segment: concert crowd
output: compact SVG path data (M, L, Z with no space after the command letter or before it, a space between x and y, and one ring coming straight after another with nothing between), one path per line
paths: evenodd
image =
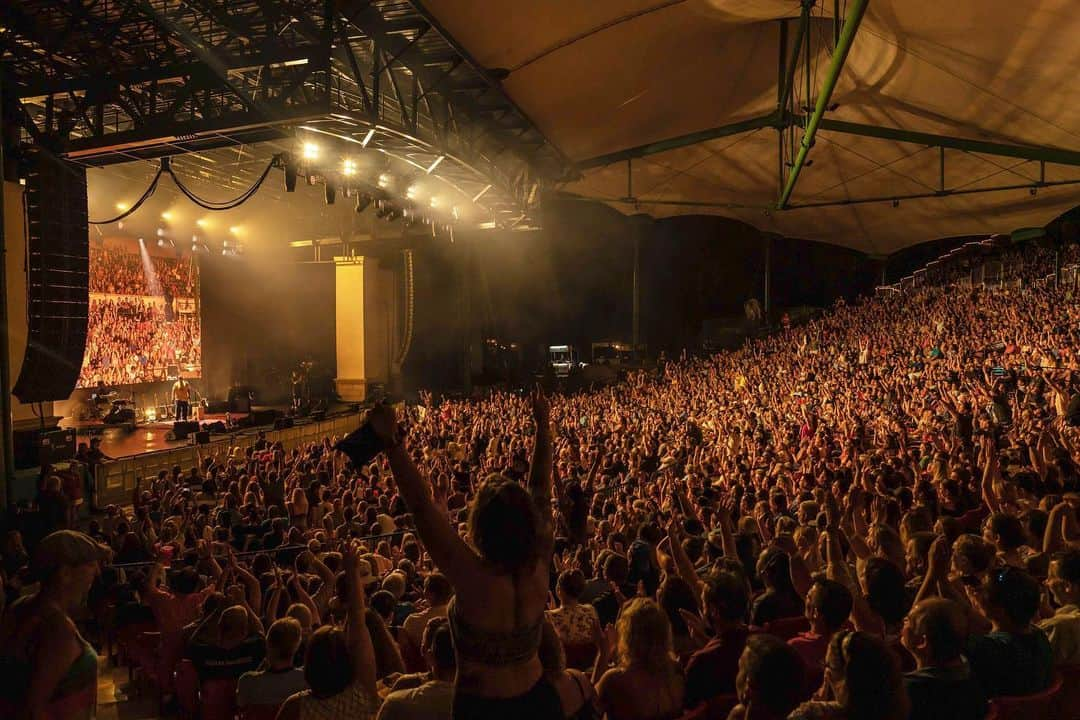
M85 353L77 387L91 387L100 380L111 386L165 380L168 365L175 364L201 366L201 328L198 313L176 314L169 320L164 306L148 298L102 298L91 295L89 303L89 321Z
M197 272L193 258L149 256L159 287L152 292L140 254L137 250L129 252L122 248L97 246L92 244L90 248L90 293L143 296L166 293L171 297L195 297Z
M71 676L92 652L69 617L87 590L100 637L118 638L119 654L182 708L186 694L178 667L195 675L206 700L221 686L246 717L309 718L731 718L735 720L978 720L1001 698L1061 698L1080 670L1080 402L1077 391L1080 307L1065 289L1038 286L1007 290L927 288L834 307L824 317L748 344L738 352L668 362L614 386L570 396L495 394L478 401L423 401L402 411L379 405L338 453L335 438L290 450L266 441L141 481L130 508L111 507L81 535L48 536L32 556L10 535L1 551L8 607L0 634L8 695L36 713L79 689ZM1057 718L1080 715L1075 697L1055 710ZM160 632L149 646L131 627ZM37 578L41 592L13 603Z

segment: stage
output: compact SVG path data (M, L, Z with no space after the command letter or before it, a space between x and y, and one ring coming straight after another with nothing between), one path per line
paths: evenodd
M75 428L77 443L89 443L90 439L96 437L101 439L101 451L111 458L127 458L143 454L189 446L193 444L193 434L185 439L170 440L168 436L173 428L173 421L141 422L134 425L107 425L99 420L78 421L66 416L59 424L62 429ZM235 433L273 429L273 422L256 425L247 424L249 413L229 413L233 428L228 432L210 434L211 442L217 442ZM289 407L284 405L269 406L252 406L253 414L264 417L283 418L288 416ZM199 423L203 425L226 421L226 413L204 414ZM350 404L332 403L325 414L332 415L348 409ZM309 417L299 416L293 419L297 422L307 421Z

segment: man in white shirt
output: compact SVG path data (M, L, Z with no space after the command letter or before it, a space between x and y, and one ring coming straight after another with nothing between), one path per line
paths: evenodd
M453 686L456 670L454 650L448 623L445 618L435 618L428 623L423 633L423 656L431 672L415 676L403 676L395 685L395 689L385 699L376 720L452 720Z
M182 376L177 379L172 388L172 395L175 405L175 420L179 422L183 422L188 420L190 415L190 396L191 398L190 386Z

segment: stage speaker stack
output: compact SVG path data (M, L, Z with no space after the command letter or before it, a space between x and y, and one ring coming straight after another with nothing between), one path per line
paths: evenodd
M206 445L210 443L210 437L211 433L209 431L201 430L194 433L194 444L202 445Z
M166 434L166 439L171 441L188 439L189 435L200 431L200 426L198 422L194 421L187 421L183 422L173 422L173 429Z
M23 403L66 400L75 388L84 355L88 323L89 269L89 236L85 169L68 163L44 150L38 149L29 154L26 182L28 335L25 357L12 392Z

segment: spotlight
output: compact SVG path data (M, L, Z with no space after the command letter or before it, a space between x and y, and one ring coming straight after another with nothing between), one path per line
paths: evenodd
M388 187L391 183L391 176L386 173L381 173L378 178L378 186L384 189Z
M419 193L419 188L415 185L411 185L413 186L409 186L406 192L407 199L413 200L417 197Z
M241 230L240 226L231 226L229 229L230 234L235 235L239 235L241 231Z
M305 142L302 147L302 152L304 160L314 160L318 159L320 150L317 144L310 142Z
M285 191L289 193L295 192L297 177L297 166L292 153L285 153L284 158L284 179Z
M158 237L162 237L166 234L164 228L159 227L158 229L157 227L156 233Z
M166 211L161 213L161 219L167 222L171 220L172 219L172 215L170 212Z
M198 241L198 236L196 235L192 235L192 241L193 243L197 243Z
M335 203L336 195L336 187L330 182L326 182L324 188L324 196L326 205L332 205Z
M205 218L200 218L196 220L196 225L201 228L206 228L209 224L209 220Z
M158 238L157 243L158 247L164 247L165 245L165 240L162 238ZM142 242L141 238L139 242Z
M118 221L117 224L117 226L119 230L123 230L124 225L123 222L124 221Z
M365 193L361 193L357 195L355 210L358 214L361 213L371 204L372 200L371 196Z
M439 208L441 201L438 196L432 196L430 200L430 206L433 208Z
M356 172L356 164L354 160L347 158L343 162L342 173L346 176L353 176Z
M123 212L129 209L129 204L122 202L117 202L115 206L117 210Z

